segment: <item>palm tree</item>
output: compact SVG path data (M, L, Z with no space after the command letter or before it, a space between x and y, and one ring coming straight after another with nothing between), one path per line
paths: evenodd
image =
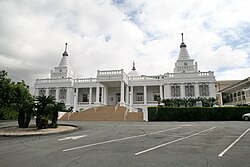
M58 127L57 126L58 112L59 111L66 111L66 108L64 103L55 103L55 104L51 106L51 112L52 110L51 118L52 122L49 126L49 127L54 128Z
M40 96L36 98L37 103L36 104L37 112L36 125L38 129L47 128L48 128L48 124L49 116L51 111L51 107L55 104L55 98L52 96Z

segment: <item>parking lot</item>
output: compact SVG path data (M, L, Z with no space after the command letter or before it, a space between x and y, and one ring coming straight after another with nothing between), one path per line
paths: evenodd
M97 166L191 166L250 166L250 121L246 122L242 121L238 122L106 122L84 121L82 122L60 122L78 125L81 129L73 133L44 136L22 137L0 137L0 166Z

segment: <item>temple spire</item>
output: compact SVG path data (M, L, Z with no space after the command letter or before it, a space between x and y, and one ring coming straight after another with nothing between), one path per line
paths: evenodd
M67 52L67 43L65 43L65 52Z
M180 48L185 47L186 47L186 43L185 45L184 40L183 33L181 33L182 37L182 42L180 46Z
M68 56L67 49L67 43L65 43L65 50L63 54L63 56Z
M133 66L132 70L135 71L136 70L135 66L135 62L133 60Z

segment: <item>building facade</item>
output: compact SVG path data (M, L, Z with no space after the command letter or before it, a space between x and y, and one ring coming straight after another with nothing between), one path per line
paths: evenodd
M227 106L246 105L250 105L250 77L246 78L246 79L234 82L232 82L232 84L218 91L217 95L220 102L221 106Z
M157 106L159 99L183 98L212 97L216 97L215 82L215 77L213 71L203 72L198 71L198 63L191 59L186 48L187 47L183 40L183 33L182 35L182 42L180 46L180 50L179 55L172 73L166 72L168 73L153 76L149 75L140 75L135 67L135 62L131 71L127 74L123 69L117 70L97 70L97 74L96 78L78 78L74 76L69 64L67 49L67 44L58 67L56 67L51 72L50 78L46 79L37 79L35 83L35 96L48 95L54 96L57 102L64 102L67 107L72 107L77 111L78 111L101 105L117 105L129 107L131 111L143 111L145 120L147 117L147 106Z

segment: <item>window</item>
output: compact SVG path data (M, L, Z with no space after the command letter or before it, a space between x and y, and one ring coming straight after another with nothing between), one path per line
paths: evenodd
M194 85L190 84L192 83L187 83L189 84L186 84L185 89L185 96L187 97L191 97L195 96L194 91Z
M45 91L46 93L45 89L40 89L39 92L39 96L45 96Z
M83 94L82 97L82 102L89 102L89 99L88 94Z
M66 90L67 89L63 88L61 90L60 88L59 94L59 98L61 102L65 102L66 98Z
M50 89L49 91L49 95L53 97L57 96L56 95L56 90L54 89Z
M154 93L154 101L158 101L157 102L161 100L160 95L159 93Z
M176 84L173 84L171 87L171 96L174 97L180 97L180 86Z
M136 96L137 101L143 101L143 93L137 93Z
M209 88L207 84L205 83L201 83L203 84L199 85L199 88L200 96L203 97L209 96Z

